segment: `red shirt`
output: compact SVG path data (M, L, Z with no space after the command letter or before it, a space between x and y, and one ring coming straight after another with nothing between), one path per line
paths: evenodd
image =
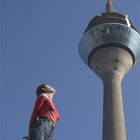
M32 128L33 124L36 122L38 116L39 117L45 118L50 120L55 124L58 119L60 118L59 114L56 109L53 103L50 99L50 98L44 95L40 95L37 99L33 110L32 115L30 120L29 129Z

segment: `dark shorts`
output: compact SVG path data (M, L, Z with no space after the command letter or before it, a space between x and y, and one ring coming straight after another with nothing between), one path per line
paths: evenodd
M30 140L52 140L52 138L54 130L54 126L52 122L48 120L41 118L40 120L39 118L33 126L31 130L30 131Z

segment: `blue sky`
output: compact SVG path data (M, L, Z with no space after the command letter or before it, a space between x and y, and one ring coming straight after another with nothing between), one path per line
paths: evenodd
M78 54L78 47L79 41L90 19L95 16L98 15L105 10L106 1L92 0L21 0L2 0L0 13L1 15L1 45L0 49L1 55L1 82L0 103L1 109L0 114L0 121L1 125L0 132L0 139L7 140L19 140L28 133L28 125L33 106L36 98L35 91L37 86L42 83L47 83L54 86L57 90L54 102L61 116L60 120L56 126L54 140L90 140L92 139L101 140L102 136L102 114L103 88L101 80L83 63ZM127 140L136 140L140 139L140 93L139 95L140 87L140 64L138 63L128 75L124 78L122 86L125 116L127 136ZM140 0L115 0L113 1L115 9L120 12L129 16L140 33Z

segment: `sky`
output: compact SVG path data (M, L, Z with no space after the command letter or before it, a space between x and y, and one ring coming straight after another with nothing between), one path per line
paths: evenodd
M36 98L35 91L38 85L42 83L46 83L54 86L56 90L56 94L54 98L54 103L59 112L61 117L55 128L54 140L102 140L102 126L103 86L101 81L92 70L88 68L81 59L78 53L78 48L79 42L90 20L95 16L100 14L105 11L106 0L35 0L2 0L0 4L1 25L0 32L0 78L0 140L19 140L28 133L28 128L30 117ZM136 140L140 139L140 84L140 63L137 63L133 69L125 77L122 84L122 91L126 126L127 140ZM131 20L140 33L140 0L113 0L114 6L117 11L128 15Z

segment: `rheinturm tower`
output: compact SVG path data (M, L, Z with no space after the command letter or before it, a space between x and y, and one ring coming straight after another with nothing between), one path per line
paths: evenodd
M127 15L124 15L115 11L111 0L108 0L106 6L106 11L100 15L94 17L89 23L80 41L79 46L79 52L80 56L85 63L101 78L104 86L103 103L103 140L126 140L125 123L124 119L123 106L121 87L121 83L123 78L133 67L140 58L140 36L137 31L133 24L130 20Z

